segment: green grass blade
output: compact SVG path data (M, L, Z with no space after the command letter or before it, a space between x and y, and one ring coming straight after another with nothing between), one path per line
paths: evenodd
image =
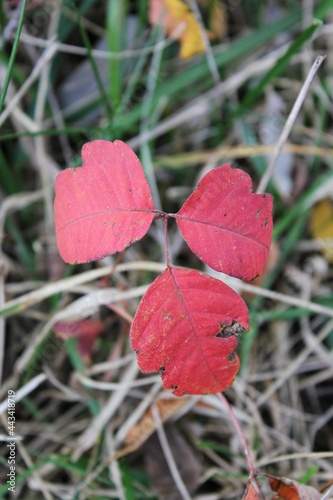
M297 24L300 19L300 12L297 11L290 14L284 18L268 26L266 25L249 35L240 37L235 41L226 49L214 55L216 64L220 69L236 60L238 61L266 44L276 36L288 30ZM179 96L183 98L191 87L195 86L199 81L202 88L209 88L212 81L208 78L209 74L209 69L205 60L201 59L197 64L193 63L178 74L172 78L160 82L155 94L153 105L157 103L162 97L172 97ZM133 126L141 117L141 107L142 103L138 103L131 111L121 118L118 125L122 129L126 129Z
M298 480L299 483L304 484L308 484L316 474L317 474L319 470L319 466L315 464L311 466L307 468L307 469L303 474Z
M5 19L3 6L3 2L0 2L0 34L2 34L4 26L5 26Z
M73 338L69 338L71 339L66 340L64 345L67 353L75 371L80 371L85 370L86 366L83 359L78 350L77 345L77 339ZM85 401L90 410L92 415L95 416L99 414L100 410L100 406L98 401L92 398L86 398ZM93 392L92 389L88 388L88 392Z
M16 55L18 48L20 37L21 32L24 20L25 10L26 10L27 0L23 0L22 3L20 14L14 41L10 57L6 74L0 96L0 113L2 112L8 88L12 73Z
M230 121L244 114L258 99L263 93L269 83L276 77L282 74L288 66L292 57L299 52L306 42L310 40L315 32L322 23L320 20L314 20L310 26L302 32L290 46L286 52L277 62L265 75L253 89L249 92L247 94L240 105L232 114Z
M124 34L123 26L126 25L126 21L125 17L127 9L127 0L119 1L115 1L109 0L108 4L107 15L108 51L113 52L120 52L123 46L123 38ZM121 101L122 85L121 61L117 59L111 59L109 65L109 91L112 109L116 111Z
M75 28L77 23L70 18L65 13L61 16L59 24L58 35L59 41L65 41ZM83 0L76 6L74 1L68 0L63 0L64 7L68 9L72 8L76 10L77 8L79 11L81 16L84 16L95 3L97 3L96 0Z
M23 482L25 478L29 477L30 476L35 472L39 470L44 464L44 462L38 462L38 463L32 466L22 470L17 473L15 479L16 486ZM9 484L7 484L5 480L4 482L5 483L0 486L0 499L8 499L8 490ZM7 471L8 469L8 462L7 465Z
M315 18L319 19L323 21L325 19L326 15L330 13L330 12L333 8L333 0L325 0L327 1L323 1L320 5L316 6L314 14Z
M106 94L102 80L100 76L98 68L94 57L92 53L92 47L90 41L83 24L81 14L77 9L78 22L83 42L87 50L87 56L89 60L96 83L100 93L100 98L104 105L109 119L111 119L112 112L107 94Z

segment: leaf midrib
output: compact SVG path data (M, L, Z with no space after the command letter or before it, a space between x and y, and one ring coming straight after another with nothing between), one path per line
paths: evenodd
M238 231L227 226L218 225L207 221L203 221L195 219L191 219L191 218L185 216L177 215L178 216L174 218L185 220L192 223L201 224L215 228L221 229L236 234L256 243L262 246L266 249L270 249L270 245L268 245L268 246L252 237Z
M78 222L85 219L100 215L107 215L112 213L127 212L136 212L155 215L155 214L154 210L150 209L127 208L126 208L117 209L111 209L95 212L90 212L82 216L76 218L69 221L58 229L57 233L58 233L68 226L70 225Z

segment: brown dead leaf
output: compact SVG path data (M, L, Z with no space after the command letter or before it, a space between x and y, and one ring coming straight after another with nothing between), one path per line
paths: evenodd
M260 496L259 495L252 484L253 483L248 483L247 486L246 490L243 497L242 496L242 500L260 500Z
M268 479L271 489L277 494L272 498L275 500L320 500L321 494L316 490L313 487L298 483L298 482L290 479L284 478L280 478L269 476Z
M115 460L138 449L156 430L156 422L153 416L151 407L143 416L139 422L131 429L124 439L125 447L116 453ZM162 422L166 421L172 416L183 406L188 402L188 398L179 398L175 399L161 398L154 403L158 410Z

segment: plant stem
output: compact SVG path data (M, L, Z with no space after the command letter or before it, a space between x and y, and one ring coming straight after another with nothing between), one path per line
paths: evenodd
M249 481L253 480L256 484L260 498L264 499L265 498L262 491L261 486L257 478L257 471L254 464L249 448L239 422L236 417L232 408L232 407L227 399L222 393L218 393L217 396L226 408L235 427L239 438L242 444L245 455L250 473Z
M165 248L166 264L169 269L171 266L170 256L169 254L168 235L168 214L165 214L164 217L164 236Z
M229 402L226 398L221 392L217 394L218 397L227 409L233 423L235 427L240 440L242 444L247 461L249 470L252 476L256 471L254 465L252 457L244 435L239 423Z

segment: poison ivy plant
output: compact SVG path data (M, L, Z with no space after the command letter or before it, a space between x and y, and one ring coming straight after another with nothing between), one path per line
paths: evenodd
M144 236L155 218L164 218L166 269L151 285L141 300L132 325L130 335L132 345L137 354L138 363L143 373L160 372L165 386L176 395L217 393L226 389L232 384L239 367L239 360L235 352L240 334L249 329L248 309L242 298L223 282L194 270L175 267L169 259L167 228L170 217L175 219L181 234L192 251L204 262L214 269L245 280L252 280L262 272L268 255L272 232L272 198L269 194L257 195L252 193L252 183L250 177L240 169L233 169L228 165L220 166L204 176L197 187L177 213L171 214L155 209L149 187L139 160L130 147L120 141L97 140L84 145L82 151L83 167L62 171L56 179L55 216L56 235L59 251L65 261L72 264L88 262L122 250Z

